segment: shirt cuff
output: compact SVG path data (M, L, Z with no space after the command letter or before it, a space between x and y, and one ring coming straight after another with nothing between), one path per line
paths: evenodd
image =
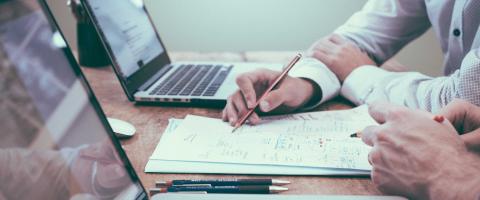
M341 95L349 100L353 103L357 105L365 104L368 97L374 92L376 84L378 83L386 77L389 76L391 72L389 72L376 66L366 65L358 68L352 71L350 75L346 78L340 91Z
M318 60L313 58L304 58L298 63L296 67L292 68L289 74L292 77L308 79L312 81L317 84L322 92L322 97L319 102L313 102L306 107L302 109L308 110L316 107L322 103L338 95L340 91L341 86L339 81L335 74L324 64Z

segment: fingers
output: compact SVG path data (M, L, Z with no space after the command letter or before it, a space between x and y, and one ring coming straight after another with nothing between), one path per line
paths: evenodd
M463 126L467 119L466 119L471 108L469 103L463 100L457 99L456 99L443 108L438 114L443 116L451 122L459 133L464 133L464 130L465 131Z
M333 34L329 37L329 41L330 41L335 44L340 45L341 45L347 42L343 37L337 34Z
M324 63L324 64L328 66L331 65L332 60L331 56L330 56L324 52L320 51L314 51L313 53L313 57L319 60Z
M327 37L322 39L315 44L311 53L312 54L311 56L321 61L327 65L330 65L331 63L332 58L331 56L335 50L335 49L339 48L337 47L339 46L331 41L331 36L329 36Z
M273 110L283 104L286 96L288 95L285 90L281 89L277 89L270 92L260 103L260 109L264 112L269 112Z
M379 123L382 124L389 120L394 120L398 119L407 115L407 109L403 107L391 104L391 103L380 101L382 102L376 102L369 104L368 105L369 109L369 113L372 118Z
M238 101L240 100L235 98L239 96L237 94L240 92L237 92L228 98L227 103L224 109L222 118L223 118L224 121L228 121L233 126L238 119L238 112L236 107L235 106L234 101Z
M126 184L128 184L128 177L127 173L121 165L117 164L98 164L97 167L97 174L96 179L100 186L104 188L118 188Z
M383 125L379 126L370 126L366 128L362 131L362 141L366 144L370 146L374 146L378 144L379 143L386 143L393 144L395 143L393 139L392 140L392 135L395 134L392 130L387 127L387 125Z
M388 104L384 102L374 102L376 103L368 104L369 112L370 116L376 121L381 124L385 123L386 120L387 110L390 109L389 104Z
M229 104L227 100L227 103L225 107L222 112L222 119L225 123L226 122L228 121L227 110L228 104Z
M391 170L381 168L377 167L373 167L371 173L371 179L374 186L381 192L393 195L398 194L396 195L401 195L401 194L405 195L405 193L396 194L399 193L395 191L400 190L400 189L397 182L397 184L392 184L392 177Z
M247 113L249 109L247 107L245 101L245 99L240 91L238 91L229 97L226 105L223 111L222 116L222 120L226 122L228 121L231 125L235 125L236 122ZM257 114L253 113L249 118L248 121L252 124L258 124L261 120Z
M257 95L255 91L254 84L258 80L258 76L254 76L256 75L250 73L246 73L237 77L236 82L243 95L245 98L247 107L249 108L253 108L255 106L256 98Z
M269 83L274 81L280 74L282 72L265 69L262 69L251 72L242 74L237 77L236 82L246 101L247 108L253 108L255 105L257 99L257 95L262 94L267 87Z
M362 131L362 141L366 144L370 146L373 146L375 141L376 141L376 135L378 127L379 126L370 126L366 128Z
M384 184L387 177L386 177L384 172L386 167L385 162L384 152L383 150L385 149L380 148L379 145L375 145L371 150L368 155L368 160L371 166L372 166L371 175L371 179L374 184L377 188L378 187Z
M248 109L246 104L245 99L240 92L236 92L232 97L232 103L236 110L238 115L237 118L239 118L244 115L248 112Z
M245 97L242 98L242 94L238 93L235 94L239 96L234 99L236 100L232 102L237 111L238 116L236 116L236 119L234 123L238 122L242 117L248 113L249 109L250 108L247 108ZM252 114L248 119L248 121L252 124L258 124L260 121L260 119L256 113L252 113Z
M369 163L373 166L377 164L377 165L379 164L383 165L382 151L381 150L379 146L377 145L372 148L368 155L368 159Z
M464 134L460 136L463 141L464 141L466 145L468 150L478 152L480 152L480 129L478 129L469 133Z
M269 86L278 76L280 72L265 69L263 70L258 70L254 72L244 74L239 76L236 81L240 88L237 92L230 96L224 109L222 115L222 119L229 122L233 125L243 116L247 113L249 109L253 109L255 108L257 96L264 93ZM271 91L267 95L259 104L260 109L264 112L269 112L285 103L287 97L296 95L291 95L299 86L291 87L292 84L297 83L294 79L287 77L288 80L284 80L278 89ZM248 119L251 124L258 124L261 120L255 112ZM293 105L286 105L291 107L300 106L295 104L297 102L290 99L289 102ZM301 98L297 96L293 99L295 100ZM290 84L290 87L284 86Z
M261 118L259 117L257 113L254 112L248 119L248 122L253 125L259 124L261 122Z
M315 47L315 51L320 51L329 54L333 52L338 46L331 41L327 39L322 39Z

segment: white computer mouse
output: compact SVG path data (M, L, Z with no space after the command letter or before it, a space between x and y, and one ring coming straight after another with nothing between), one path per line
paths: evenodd
M136 130L134 126L131 124L125 121L117 119L111 118L107 118L109 123L117 137L122 138L127 138L131 137L135 134Z

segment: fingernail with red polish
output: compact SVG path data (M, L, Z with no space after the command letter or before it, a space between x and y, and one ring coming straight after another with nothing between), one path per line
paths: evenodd
M442 123L445 119L444 116L439 115L435 115L437 116L434 116L434 120L438 122L438 123Z

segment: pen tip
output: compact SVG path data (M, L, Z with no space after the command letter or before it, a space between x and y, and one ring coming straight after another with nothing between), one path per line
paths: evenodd
M355 138L361 138L362 137L362 133L361 132L358 132L351 134L350 137Z
M149 191L151 196L156 195L154 194L165 193L167 192L167 189L165 188L150 188Z
M238 126L236 126L232 129L231 133L234 133L238 128Z
M286 191L288 191L288 188L284 187L274 186L270 186L269 189L271 193L278 193Z
M171 181L167 181L159 180L155 182L156 187L158 187L171 186L172 182Z
M272 182L273 185L286 185L292 183L289 181L283 180L279 180L273 179Z

